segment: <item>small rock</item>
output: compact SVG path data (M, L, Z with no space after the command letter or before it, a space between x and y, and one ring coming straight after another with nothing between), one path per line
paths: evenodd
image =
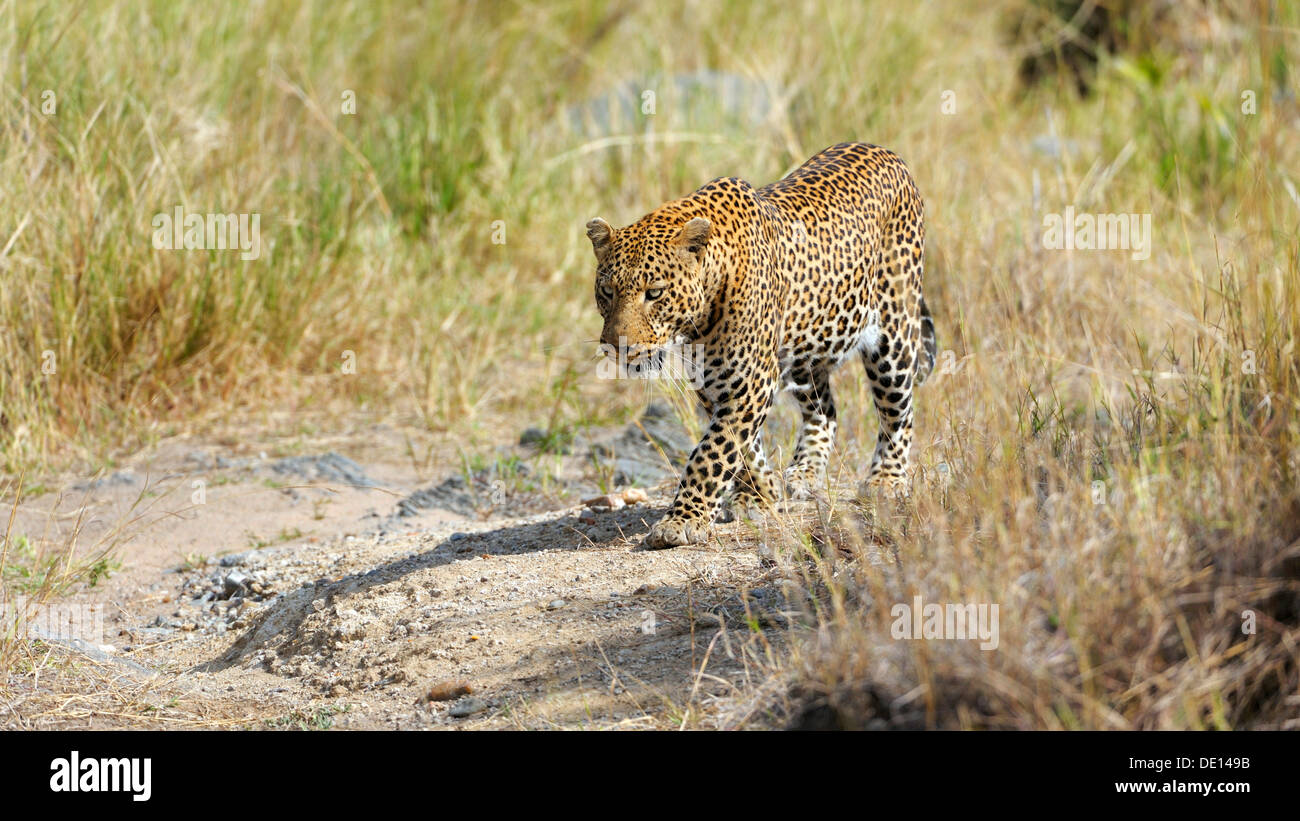
M640 502L647 502L649 498L645 490L638 488L629 488L623 491L622 496L624 502L630 505Z
M619 509L625 506L626 503L622 495L616 494L607 494L586 500L582 503L588 507L594 509Z
M468 683L462 680L454 680L439 683L432 685L423 697L422 702L449 701L457 699L472 693L473 689Z
M566 601L562 599L557 599L549 602L546 609L549 610L556 610L562 608L566 606Z
M211 456L203 450L196 449L187 454L184 461L200 470L210 470L214 464Z
M139 481L138 477L130 470L120 470L107 476L75 484L71 487L75 490L97 490L103 487L116 487L136 485Z
M222 581L223 589L224 594L228 597L232 597L247 588L251 581L249 576L240 571L236 570L226 575Z
M454 718L461 718L470 716L487 709L488 705L486 701L477 698L470 697L464 698L452 705L447 714Z
M547 434L543 429L536 427L529 427L523 431L518 442L521 446L525 446L537 444L545 440Z

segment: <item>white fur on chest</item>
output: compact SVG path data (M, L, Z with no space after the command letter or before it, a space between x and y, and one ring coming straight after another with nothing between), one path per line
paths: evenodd
M860 352L868 356L876 352L879 348L882 331L880 312L874 309L869 312L865 324L854 339L841 341L837 344L832 344L830 350L818 355L818 358L827 357L832 367L836 367L855 352ZM778 351L780 378L778 391L808 391L811 385L795 383L791 377L796 357L790 347L784 346Z
M872 310L869 314L866 325L860 333L856 344L853 349L869 355L878 349L881 334L880 315L879 310Z

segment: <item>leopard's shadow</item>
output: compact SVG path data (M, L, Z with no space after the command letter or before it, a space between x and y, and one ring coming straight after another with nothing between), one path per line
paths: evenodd
M418 571L480 557L519 555L542 550L571 549L603 549L612 544L625 543L630 551L643 549L640 538L664 512L658 507L636 506L593 514L598 522L591 536L578 528L585 527L578 519L579 514L570 514L551 521L518 524L446 539L424 551L334 580L318 580L281 595L253 621L231 647L219 656L195 666L193 672L215 672L244 664L259 650L278 646L296 635L304 620L316 610L312 603L321 602L328 608L340 596L351 596L377 586L388 584Z

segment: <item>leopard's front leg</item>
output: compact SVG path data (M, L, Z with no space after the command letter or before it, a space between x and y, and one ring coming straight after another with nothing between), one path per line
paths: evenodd
M720 401L709 402L714 411L705 435L687 460L677 494L665 517L650 529L644 544L653 550L707 540L723 495L735 479L742 478L745 487L737 489L749 494L756 493L772 498L775 491L775 477L762 455L760 434L772 400L774 383L770 377L750 374L749 385L735 396L722 396Z

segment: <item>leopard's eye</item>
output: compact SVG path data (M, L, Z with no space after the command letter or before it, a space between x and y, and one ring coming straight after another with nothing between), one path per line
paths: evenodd
M663 288L654 288L646 291L645 293L646 299L652 301L658 299L663 293Z
M601 295L607 299L612 299L614 295L614 292L611 286L606 285L600 286L600 291Z

